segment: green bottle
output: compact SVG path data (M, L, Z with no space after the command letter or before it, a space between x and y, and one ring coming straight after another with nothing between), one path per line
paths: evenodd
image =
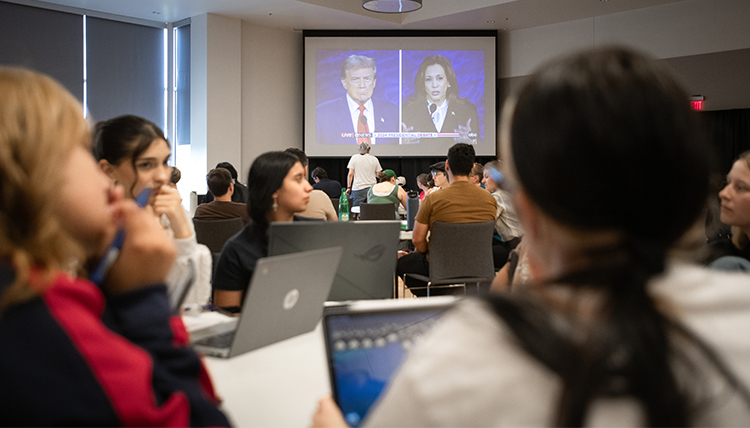
M342 189L339 201L339 221L345 222L349 222L349 210L348 197L346 193L346 188L342 188Z

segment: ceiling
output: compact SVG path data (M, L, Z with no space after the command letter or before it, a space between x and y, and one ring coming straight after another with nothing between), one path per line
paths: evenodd
M362 6L361 0L44 0L44 2L154 21L175 22L206 13L213 13L237 18L263 26L300 30L307 29L364 29L373 30L480 29L509 31L598 16L686 0L424 0L422 10L405 14L385 14L366 11Z

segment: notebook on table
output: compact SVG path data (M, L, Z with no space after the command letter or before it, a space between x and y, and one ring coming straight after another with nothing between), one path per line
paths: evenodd
M336 247L286 255L261 258L257 262L246 294L238 323L225 323L217 325L214 331L193 341L193 348L208 355L227 358L242 354L313 330L321 317L325 300L330 290L342 253L341 247Z
M355 427L360 425L401 364L408 352L420 339L458 300L452 296L441 296L428 299L375 300L326 307L323 316L323 324L332 395L350 426Z

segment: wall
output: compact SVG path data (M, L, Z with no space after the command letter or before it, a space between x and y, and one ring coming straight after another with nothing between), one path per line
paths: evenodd
M686 0L649 8L503 33L498 38L498 77L500 81L500 98L521 84L523 77L532 73L534 69L549 59L566 52L610 44L623 44L646 52L657 58L666 60L683 76L690 92L706 96L706 109L750 108L750 85L746 76L750 75L750 32L747 27L750 20L750 2L743 0Z
M290 30L264 27L242 22L242 29L242 174L243 182L254 159L264 152L272 150L283 150L289 147L302 148L303 124L303 33Z

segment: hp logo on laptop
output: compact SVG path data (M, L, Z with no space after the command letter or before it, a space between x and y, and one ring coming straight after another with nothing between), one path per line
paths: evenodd
M283 303L283 307L285 310L289 310L293 308L295 306L299 299L299 292L297 289L293 289L287 293L284 299Z

